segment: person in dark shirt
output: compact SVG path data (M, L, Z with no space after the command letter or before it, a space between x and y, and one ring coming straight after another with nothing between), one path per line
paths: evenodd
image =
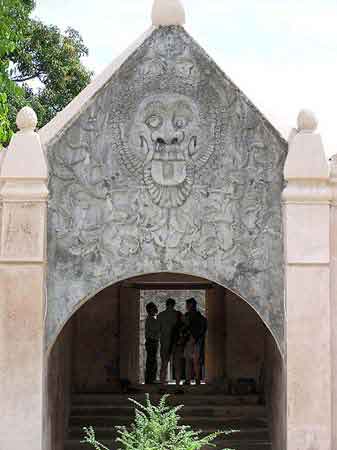
M160 378L162 388L166 388L165 387L167 380L167 371L169 362L171 358L171 351L172 333L173 329L176 324L177 320L177 311L175 308L176 303L174 299L168 298L166 302L166 309L158 315L158 319L160 334L160 355L161 359Z
M156 380L157 372L157 356L159 345L160 330L159 323L156 317L158 313L157 307L152 301L146 305L147 316L145 324L145 345L147 357L146 358L145 384L154 384Z
M197 310L197 301L193 298L191 298L186 301L186 312L184 320L189 332L189 337L185 347L184 354L186 362L186 379L185 384L190 384L192 377L192 373L194 373L196 384L200 384L201 380L201 359L204 352L205 338L207 330L207 319Z

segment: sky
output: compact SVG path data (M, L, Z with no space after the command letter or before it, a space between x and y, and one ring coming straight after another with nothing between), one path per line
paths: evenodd
M337 152L337 74L337 0L182 0L186 11L186 29L213 58L222 69L286 138L296 123L297 113L303 108L312 110L317 117L327 157ZM38 0L34 15L47 23L57 25L63 30L70 26L78 30L89 50L89 57L83 60L86 65L98 74L146 30L151 24L152 0Z

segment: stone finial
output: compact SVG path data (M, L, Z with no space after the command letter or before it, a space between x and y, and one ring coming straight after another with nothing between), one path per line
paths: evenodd
M28 180L34 179L45 180L49 176L44 153L41 144L39 135L34 131L37 124L37 116L32 108L26 106L19 111L17 115L16 121L19 131L12 136L10 143L2 162L0 174L0 180Z
M284 174L286 180L304 180L307 182L311 182L315 180L327 180L329 177L329 168L320 134L314 132L317 127L318 121L312 112L307 110L300 110L298 117L298 132L293 131L290 138L288 155L285 163Z
M31 107L27 106L24 106L18 113L16 119L16 123L20 131L24 131L26 130L30 131L34 131L37 125L38 119L37 121L37 116L35 112Z
M298 131L301 132L313 132L317 129L318 123L317 119L312 111L305 109L304 109L299 112L297 120Z
M152 11L152 25L157 26L184 25L186 20L184 8L180 0L154 0Z

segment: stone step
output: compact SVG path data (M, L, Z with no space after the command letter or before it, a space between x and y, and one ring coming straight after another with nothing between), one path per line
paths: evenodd
M208 421L207 419L199 420L192 420L190 419L184 423L190 425L196 430L201 429L205 433L211 433L220 430L226 431L233 430L237 431L229 436L228 439L234 438L234 436L243 435L248 437L247 433L262 433L263 439L269 439L268 427L266 421L263 419L256 419L252 420L244 419L230 419L219 421ZM73 439L82 438L83 436L83 427L94 426L97 437L101 439L111 439L116 435L115 426L118 425L124 425L128 426L131 422L121 419L111 420L111 418L93 421L89 419L86 423L83 418L79 421L71 419L71 425L68 432L68 437Z
M178 414L183 417L189 416L198 417L212 417L216 418L227 417L262 417L266 415L265 407L261 405L216 405L208 406L200 405L188 405L183 407ZM71 410L71 416L73 417L78 416L121 416L130 418L134 418L135 414L134 410L134 406L130 401L130 405L111 406L110 404L94 405L85 405L87 404L74 405Z
M220 436L214 441L217 442L223 441L234 442L269 442L269 438L270 438L268 430L264 428L242 428L241 430L235 431L224 436ZM116 429L95 427L95 433L98 440L109 442L114 442L118 434ZM84 432L82 427L73 427L70 431L72 432L67 436L67 440L75 443L83 440ZM204 432L203 435L208 434L207 432Z
M221 385L202 384L200 385L182 385L178 387L183 389L188 393L192 393L202 395L214 394L215 395L220 394L224 394L228 388L225 382ZM136 394L155 393L161 388L161 384L157 384L147 385L144 384L140 385L136 385L129 388L131 394ZM177 385L173 384L169 384L165 386L165 391L168 393L172 393L177 390Z
M184 425L189 425L194 428L200 428L204 430L214 429L218 429L222 427L229 427L233 423L243 423L245 418L239 415L230 417L228 416L211 417L203 416L204 417L187 416L183 417L180 423ZM84 416L86 415L77 416L71 415L69 422L70 427L75 426L86 426L113 427L119 425L130 425L133 418L125 416L108 416L104 415L100 416ZM266 421L265 417L258 417L254 416L253 422L266 427Z
M231 442L223 441L223 442L216 444L216 446L215 447L211 446L206 446L201 450L227 450L225 449L234 450L272 450L271 443L267 441L265 442L254 442L256 443L248 442Z
M226 449L241 450L271 450L271 443L267 440L218 440L214 442L215 447L211 446L205 446L202 450L222 450ZM87 444L80 443L80 441L66 440L64 450L94 450L91 446ZM118 448L118 444L115 443L110 440L104 440L100 442L110 450L115 450Z
M265 405L261 404L259 396L254 394L237 396L206 390L204 386L198 387L194 386L189 388L183 395L175 395L170 386L171 394L167 401L172 406L183 404L184 406L179 412L182 418L181 424L187 424L196 430L201 429L205 435L219 430L237 430L237 432L221 436L215 441L216 449L221 450L228 448L238 450L271 450ZM144 404L146 390L141 389L131 394L73 394L70 420L65 450L90 450L90 446L79 444L84 435L82 427L93 426L98 439L111 450L115 450L119 447L114 444L116 436L115 425L130 425L134 418L135 405L129 401L130 397ZM152 402L156 404L162 396L158 391L159 387L155 386L150 395ZM205 448L202 450L209 450L214 447Z
M183 404L187 406L198 405L257 405L261 404L259 396L254 394L237 396L239 395L209 394L202 395L195 393L190 394L172 395L167 400L168 404L175 405ZM134 406L128 399L131 398L143 404L145 400L145 394L73 394L72 399L72 405L76 406L83 405L106 405L115 406L120 405L124 406L129 405ZM163 395L155 393L150 396L152 402L157 403Z

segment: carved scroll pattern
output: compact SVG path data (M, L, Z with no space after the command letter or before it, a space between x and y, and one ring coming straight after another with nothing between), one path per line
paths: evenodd
M283 185L282 171L286 152L286 145L261 115L180 27L157 29L149 39L122 67L86 109L48 150L50 171L48 317L48 341L52 341L58 330L81 301L112 282L138 274L165 271L188 273L205 277L220 283L242 295L259 313L275 334L281 346L283 341L283 259L280 198Z

